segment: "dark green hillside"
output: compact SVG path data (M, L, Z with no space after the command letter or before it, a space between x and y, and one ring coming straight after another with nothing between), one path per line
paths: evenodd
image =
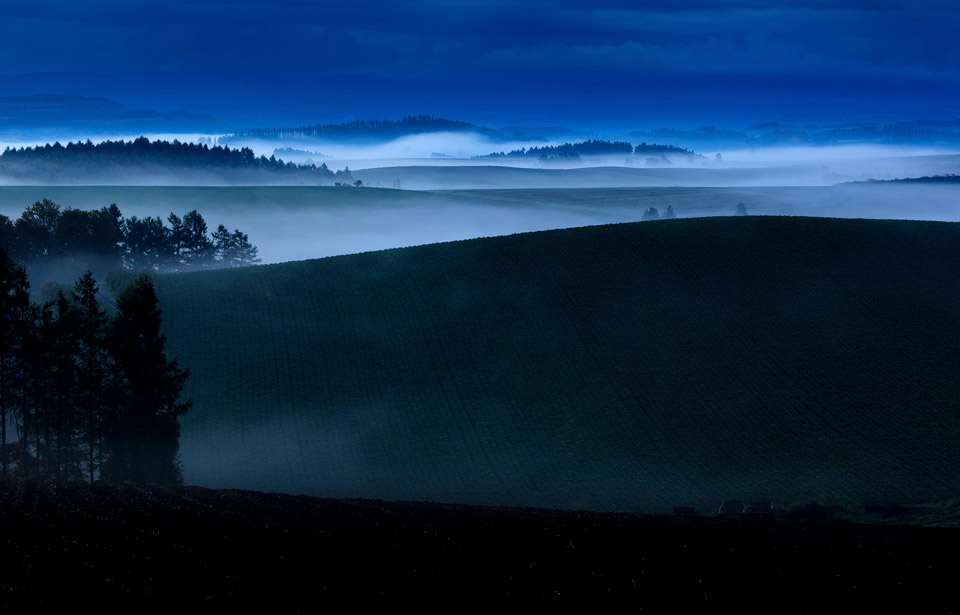
M951 497L960 490L960 225L948 223L765 217L685 219L551 231L235 270L158 277L170 352L193 370L188 391L197 404L184 423L182 448L186 482L328 495L654 511L681 504L712 508L723 498L772 498L782 505L813 499L845 503L926 501Z

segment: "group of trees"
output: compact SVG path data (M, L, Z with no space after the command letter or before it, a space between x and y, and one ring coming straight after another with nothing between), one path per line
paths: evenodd
M574 143L565 143L560 145L524 148L506 153L502 152L489 154L480 158L523 157L532 157L550 159L578 158L582 156L599 155L633 155L638 156L659 154L660 156L675 155L701 157L691 150L675 146L643 142L635 147L628 142L597 140L589 140L584 142Z
M676 146L642 142L634 148L633 153L638 156L643 155L658 154L662 155L667 154L694 156L699 156L694 151Z
M645 221L663 219L672 219L676 218L676 215L672 206L673 205L668 205L662 215L657 209L658 208L651 207L644 211L641 216L641 220Z
M560 145L523 148L505 153L501 152L489 154L480 158L521 157L545 158L549 159L558 158L578 158L582 155L630 155L633 151L633 147L630 143L599 140L589 140L584 142L574 143L565 143Z
M251 149L216 145L159 140L151 141L144 136L131 141L71 142L64 145L58 142L35 147L7 148L0 156L0 172L15 176L51 172L53 179L96 174L112 169L146 170L155 168L188 169L193 172L210 171L240 171L247 173L254 171L287 174L305 174L321 178L332 178L336 174L324 165L300 165L280 160L275 157L256 156Z
M196 209L181 217L171 212L166 223L159 217L124 217L116 204L97 210L85 211L62 207L46 198L28 207L15 222L0 214L0 245L7 250L12 258L24 263L37 273L57 279L72 278L85 269L103 272L122 267L139 270L177 271L250 265L260 262L257 247L250 243L248 235L237 229L231 232L221 224L211 234L202 216Z
M182 479L178 460L179 418L191 404L179 399L189 373L167 358L156 292L151 278L144 274L118 296L114 316L109 317L97 298L98 284L89 271L79 278L69 293L59 290L54 299L39 303L31 301L26 270L0 248L0 475L71 480L75 479L175 483Z
M662 219L673 219L677 217L672 206L669 204L662 214L661 214L657 208L651 207L645 210L641 215L641 220L646 221ZM738 203L733 214L736 216L747 216L748 214L745 205L742 203Z

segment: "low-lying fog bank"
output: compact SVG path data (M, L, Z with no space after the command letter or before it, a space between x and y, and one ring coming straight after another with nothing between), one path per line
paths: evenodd
M181 216L196 208L208 222L242 229L259 248L264 264L455 240L539 230L642 220L651 207L661 216L670 205L677 217L732 215L741 202L748 214L913 219L960 221L960 184L880 184L813 187L551 189L434 191L428 192L347 187L244 187L0 186L0 213L16 219L28 205L42 198L50 198L62 206L88 210L117 203L125 216L163 216L173 212Z
M415 190L506 188L570 188L687 186L704 187L783 186L824 186L853 181L878 180L960 173L960 151L950 145L928 146L855 143L840 145L784 145L723 150L689 150L654 141L601 142L589 134L567 141L552 139L501 142L473 133L435 133L411 135L376 144L357 139L340 141L265 139L228 139L231 149L249 147L255 155L301 165L324 165L332 171L351 169L352 173L336 177L323 173L228 173L195 165L146 165L135 160L121 160L60 172L24 161L20 167L0 168L0 185L62 184L67 185L263 185L328 185L360 181L366 186ZM189 134L151 134L146 138L214 146L223 139L215 135ZM24 139L0 139L0 149L44 144ZM134 135L117 135L115 139L132 140ZM630 147L646 145L647 149L635 151Z
M903 159L899 162L886 159L863 161L818 162L756 165L731 164L711 165L699 168L666 166L641 168L614 166L570 169L550 168L548 163L536 168L521 168L489 163L485 165L413 166L374 168L352 171L352 177L368 186L420 190L453 190L503 188L536 188L695 187L750 187L829 186L846 182L894 179L960 173L960 156L952 155Z

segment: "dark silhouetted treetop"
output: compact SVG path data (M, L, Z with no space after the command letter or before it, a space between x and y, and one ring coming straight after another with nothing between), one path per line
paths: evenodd
M634 155L667 154L671 154L697 156L698 154L691 150L671 145L666 145L642 142L634 150Z
M78 178L101 175L112 170L141 171L154 171L159 168L197 174L203 172L235 178L243 174L255 173L296 177L300 179L317 181L334 176L325 165L300 165L285 162L275 157L256 156L250 148L231 148L227 146L157 140L151 141L143 136L132 141L72 142L64 146L58 142L35 147L7 148L0 157L0 173L14 177L42 177L52 180Z
M601 155L630 155L633 151L633 147L630 143L599 140L590 140L577 143L565 143L560 145L525 148L511 151L505 154L501 152L487 155L480 158L516 157L539 158L576 158L580 156Z
M125 480L169 484L183 481L178 459L180 427L177 418L189 409L191 402L179 399L190 371L180 368L176 360L168 361L165 350L166 338L160 333L161 315L157 294L152 279L143 274L117 298L116 314L107 336L107 344L114 358L126 393L120 401L117 415L110 419L106 428L106 441L110 454L104 463L103 476L111 480Z
M0 218L0 245L7 246L10 256L24 264L36 278L62 280L73 279L87 269L102 273L122 267L130 269L169 272L255 264L260 262L257 248L249 242L248 235L236 229L219 248L215 249L213 238L201 214L194 210L181 217L172 212L167 216L168 227L160 217L125 218L116 203L98 210L84 211L61 207L46 198L28 207L15 224L5 217Z
M321 158L328 157L320 152L299 149L288 147L281 148L274 148L273 155L277 157L290 156L294 156L317 157Z
M261 259L258 256L258 249L249 242L247 234L243 233L238 229L231 233L223 225L219 225L216 231L212 234L213 240L214 266L221 267L247 266L259 263Z
M109 320L97 297L98 286L89 270L78 280L69 296L59 287L49 300L38 303L30 300L26 272L0 248L0 452L0 466L3 476L65 480L105 478L110 480L162 483L182 482L178 457L179 417L188 410L192 402L179 399L189 373L166 356L157 296L151 279L142 274L118 296L115 317ZM9 438L10 427L15 427L16 441Z

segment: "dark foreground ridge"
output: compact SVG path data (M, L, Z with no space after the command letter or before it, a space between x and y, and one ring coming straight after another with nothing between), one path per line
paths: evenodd
M337 500L247 491L69 484L6 484L0 488L0 553L5 571L0 580L0 608L28 604L43 611L66 604L92 603L107 607L183 608L197 603L227 605L245 612L278 608L288 610L406 604L450 608L468 604L632 606L647 612L879 612L946 612L960 608L960 597L952 590L960 565L960 533L946 529L693 518L357 500Z
M680 505L714 509L722 499L772 500L785 510L812 500L856 509L868 503L919 504L946 501L960 493L960 377L960 288L955 279L960 258L960 223L730 216L588 227L473 240L259 267L157 276L169 353L193 373L184 394L195 400L195 410L184 417L181 445L185 481L205 486L305 493L315 496L664 513Z

